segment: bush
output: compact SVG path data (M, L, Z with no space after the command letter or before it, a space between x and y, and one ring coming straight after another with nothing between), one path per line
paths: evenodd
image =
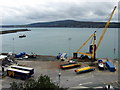
M13 82L9 85L11 86L10 89L13 90L67 90L67 88L65 88L59 87L59 86L54 84L47 75L40 75L37 80L33 79L29 79L26 81L22 83Z

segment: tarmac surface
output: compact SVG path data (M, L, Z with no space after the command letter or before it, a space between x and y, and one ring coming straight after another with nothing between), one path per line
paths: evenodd
M113 85L113 87L118 88L120 87L114 83L117 83L118 79L118 70L115 72L110 72L109 70L105 70L101 71L97 68L93 71L85 73L80 74L76 74L74 71L76 68L64 70L59 69L59 65L64 63L68 63L66 62L60 62L56 60L51 61L31 60L27 59L29 60L19 60L18 63L20 65L31 67L35 69L35 72L33 76L31 77L34 78L39 78L37 77L41 75L46 75L50 76L51 79L54 83L59 85L59 80L60 80L60 85L61 87L65 87L70 89L71 90L75 89L75 90L79 88L92 88L90 87L100 88L104 87L109 84ZM8 88L10 87L10 83L14 81L19 82L24 82L23 80L11 78L6 76L1 79L2 83L2 88ZM86 62L81 65L87 66ZM61 73L60 78L60 79L59 78L59 73ZM116 64L115 61L114 64Z

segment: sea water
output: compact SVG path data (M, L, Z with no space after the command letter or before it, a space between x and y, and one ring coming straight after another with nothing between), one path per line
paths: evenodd
M16 33L12 33L8 34L0 35L1 38L2 36L2 52L12 52L16 53L25 52L29 54L32 52L33 52L39 55L51 55L55 56L59 54L57 53L66 53L69 55L67 56L72 56L72 53L77 51L80 46L88 39L90 35L94 33L94 31L97 31L96 36L96 43L97 43L99 39L101 34L102 34L103 28L26 28L32 30L30 31L20 32ZM97 58L113 58L111 59L117 58L118 50L118 29L116 28L108 28L107 32L106 32L104 37L97 51ZM80 51L81 52L89 52L89 47L91 43L91 39ZM2 28L2 30L10 30L19 29L21 28ZM19 38L20 35L24 35L22 34L24 34L27 36L23 38ZM115 51L114 49L115 47Z

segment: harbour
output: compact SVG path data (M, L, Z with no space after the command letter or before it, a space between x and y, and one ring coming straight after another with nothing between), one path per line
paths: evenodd
M7 88L12 89L16 88L17 89L43 89L41 90L48 89L55 89L76 90L117 90L120 88L119 79L118 81L119 75L119 69L118 48L118 44L117 39L118 41L118 35L117 34L118 30L115 28L108 28L113 15L115 11L117 6L115 6L110 15L107 22L106 23L104 28L53 28L30 28L31 32L25 32L21 33L21 32L9 34L5 34L10 32L6 32L3 30L4 37L0 37L4 41L2 44L2 49L0 57L0 62L1 66L0 71L2 83L2 86L1 84L3 90ZM68 27L66 25L62 24L64 21L58 21L45 23L39 23L27 24L30 25L38 27L41 24L44 26L46 25L50 27L54 25L55 27L60 25L60 27L64 26ZM73 20L64 20L69 23L68 26L70 25L72 26L77 25L78 22ZM70 24L74 22L74 24Z
M86 89L91 88L95 88L93 89L100 88L104 88L105 86L110 84L111 85L115 87L115 88L119 88L118 79L118 61L116 60L110 60L110 58L116 59L115 58L114 54L117 54L113 52L111 53L112 57L109 57L105 58L105 55L104 58L106 62L108 58L112 64L115 65L116 69L116 71L115 72L111 72L107 69L108 70L102 70L102 71L96 66L94 71L89 72L80 74L77 74L74 72L75 70L81 68L79 67L84 67L88 66L90 62L84 61L85 60L81 61L78 60L81 65L78 67L65 70L60 69L60 65L69 63L67 62L69 61L61 61L57 60L56 56L57 56L59 51L58 50L57 53L50 54L49 55L48 50L46 54L41 55L37 53L37 54L33 52L27 52L27 48L25 53L28 54L32 54L32 53L37 55L37 58L32 58L16 60L14 61L17 61L17 65L19 65L25 67L30 67L34 68L35 72L33 76L30 77L33 78L37 78L39 75L44 74L42 75L47 75L51 78L54 83L59 85L59 73L61 73L60 80L60 86L66 88L68 88L68 90ZM72 38L70 41L69 37L68 35L66 41L64 41L64 44L67 43L66 48L67 48L66 51L68 55L68 57L71 57L73 55L69 55L73 52L72 45L73 36ZM11 86L9 86L11 82L16 81L16 79L5 76L2 80L2 88L8 88ZM12 39L10 42L11 46L11 52L12 50L15 54L17 52L15 45L20 42L18 40L16 44L15 41L13 43L13 35L11 34L7 35L6 33L6 36L8 36L12 35L11 39ZM14 36L15 34L14 39L16 39L15 37L17 37L17 39L23 41L28 38L29 34L28 33L33 32L31 31L29 32L24 32L24 34L28 37L23 38L19 38L19 32L14 34ZM85 30L85 29L81 31L79 29L81 28L78 28L77 31L81 32L81 33L85 31L90 33L93 30ZM17 79L17 82L24 82L23 80ZM108 30L115 33L116 31L108 29ZM65 28L67 32L69 32L68 29L69 28ZM114 45L116 47L114 43L112 47L111 45L111 49ZM56 50L59 48L57 46L57 49L53 48ZM108 54L110 55L110 53L107 53L104 55ZM103 40L103 42L106 42L104 39ZM64 52L65 49L62 49L63 51ZM101 51L101 47L100 50L97 52ZM7 53L2 53L5 54L7 55ZM100 58L98 55L97 58ZM49 32L51 32L52 28ZM42 29L43 31L43 28L39 28ZM37 31L35 34L38 33ZM74 43L78 43L78 40L77 42ZM49 47L50 43L49 46L47 43L48 47ZM23 51L25 50L20 49ZM111 35L113 35L112 32ZM59 40L61 38L60 36ZM20 47L23 48L23 46ZM87 47L88 46L84 47L87 48ZM110 50L112 51L114 49ZM52 52L52 50L49 51ZM38 31L40 32L39 29ZM76 30L72 31L73 32ZM109 33L111 32L106 32ZM114 37L116 36L111 36ZM106 46L105 49L107 48ZM61 50L60 48L58 49ZM34 33L30 33L32 34ZM9 39L8 37L7 39ZM27 41L29 41L28 39ZM62 41L61 39L60 41ZM60 43L59 41L58 43ZM27 44L26 42L25 44ZM13 46L14 44L14 48ZM80 46L79 44L78 46ZM33 50L35 50L34 48ZM41 48L40 50L42 50ZM86 50L85 48L84 50ZM104 80L103 78L104 76ZM71 82L72 80L72 84ZM114 39L115 41L115 38ZM33 41L34 43L34 40ZM18 51L19 53L19 50ZM116 56L117 58L117 55ZM101 58L102 60L102 57Z
M36 55L37 58L29 57L31 58L25 59L18 59L20 60L15 59L15 61L18 63L15 65L19 65L25 67L31 67L35 69L34 74L30 77L36 79L42 74L44 75L48 75L55 84L58 85L60 84L61 87L68 88L68 90L74 90L81 89L81 90L85 89L85 90L90 88L94 89L103 88L107 85L111 85L115 88L119 88L118 79L118 60L116 59L117 57L117 51L115 51L115 53L113 47L117 49L117 41L116 44L111 42L109 39L106 44L110 43L109 45L112 47L106 47L102 48L106 53L102 53L103 55L98 54L101 52L101 47L99 51L98 49L97 55L97 59L101 59L104 60L104 64L108 59L114 66L115 64L116 71L114 72L110 72L109 69L101 70L97 67L97 60L96 62L96 66L94 66L94 68L95 70L88 72L76 74L75 71L80 68L88 67L91 61L87 61L83 60L84 61L78 60L76 61L81 64L80 65L80 66L73 68L72 68L65 70L60 69L60 65L67 65L68 63L68 61L62 61L58 60L57 61L57 57L58 53L65 52L67 53L68 58L67 60L69 59L69 57L73 57L71 54L80 47L80 42L78 45L78 41L81 41L82 41L81 46L84 40L85 41L83 38L80 40L78 39L76 42L76 38L78 38L76 34L80 33L79 39L80 38L82 34L83 36L87 34L85 33L88 32L90 33L94 31L87 28L80 30L82 28L70 28L72 29L66 28L62 29L60 28L55 32L56 28L53 29L52 27L51 29L45 28L35 28L30 28L31 31L29 32L19 32L2 36L2 38L4 41L8 39L9 39L9 43L4 42L2 43L3 47L3 49L2 54L7 55L7 53L5 52L4 51L11 51L15 53L17 54L15 55L20 55L20 53L16 53L22 51L31 56L32 54ZM14 81L16 81L16 78L12 78L5 75L6 76L2 78L2 88L9 88L11 83ZM106 41L106 37L108 39L112 38L114 43L115 41L117 36L116 35L117 29L112 29L108 28L107 36L108 35L110 34L110 37L106 36L104 38L102 44L104 45ZM65 35L62 37L56 38L58 39L52 38L51 39L48 37L56 37L53 35L59 35L57 34L53 34L45 36L41 37L43 38L44 37L44 41L41 40L41 38L36 40L36 38L38 38L39 34L44 33L48 33L50 34L50 32L55 33L59 33L61 35ZM45 48L43 49L37 46L35 47L36 44L38 45L44 44ZM57 47L51 48L53 45L53 43L61 46L61 48ZM26 35L27 36L23 38L19 38L19 35L21 35L21 33ZM89 45L89 44L84 47L83 51L88 50L87 48ZM32 42L36 41L35 42L41 41L41 43L32 43L34 44L27 44ZM35 34L34 33L38 35L37 37L32 37L30 36ZM6 43L6 45L9 44L9 49L3 45ZM17 82L24 82L23 80L17 79ZM39 51L36 54L36 50L41 50ZM73 31L75 36L73 37L72 38L73 33ZM48 41L45 42L45 38L47 40L48 38ZM24 42L22 45L19 43ZM105 49L110 48L108 51ZM65 31L67 32L63 34L62 32L66 32ZM61 73L60 76L59 78L59 73ZM47 42L53 42L51 43L47 44L49 43ZM73 42L74 44L76 46L73 46ZM68 38L71 37L71 39ZM79 54L78 57L80 57ZM94 30L96 29L95 27ZM31 41L29 40L32 39ZM62 45L67 45L65 46ZM111 52L111 57L110 55ZM108 58L107 56L108 53ZM66 37L66 41L65 39ZM55 41L56 39L56 43ZM64 39L64 43L63 41ZM29 47L29 51L28 49ZM104 76L104 80L103 78ZM71 82L72 80L72 84Z

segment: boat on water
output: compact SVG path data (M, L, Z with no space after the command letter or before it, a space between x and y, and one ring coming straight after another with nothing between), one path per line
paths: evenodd
M23 38L27 36L24 34L25 35L20 35L19 38Z

